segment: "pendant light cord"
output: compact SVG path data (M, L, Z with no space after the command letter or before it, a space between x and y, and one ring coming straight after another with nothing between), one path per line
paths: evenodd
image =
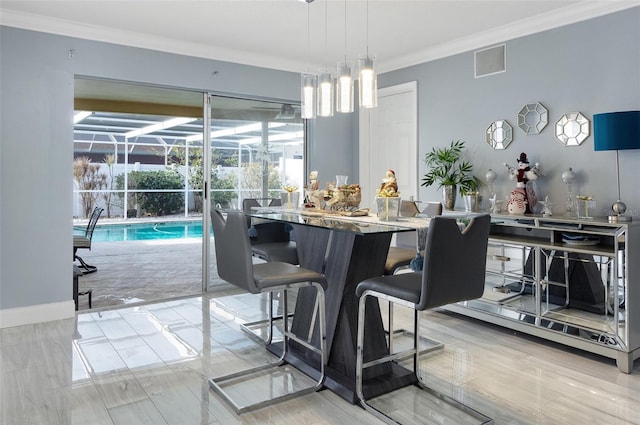
M345 0L344 3L344 61L346 64L347 60L347 0Z
M312 54L311 55L310 44L310 2L307 2L307 52L309 53L307 65L307 72L310 72L310 66Z
M328 1L330 0L325 0L325 36L324 57L324 62L325 70L329 68L327 68L328 48Z
M366 54L368 58L369 56L369 48L368 50L369 44L369 0L367 0L366 3Z

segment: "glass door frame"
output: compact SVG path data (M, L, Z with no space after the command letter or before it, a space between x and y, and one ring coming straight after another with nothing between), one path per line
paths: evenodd
M218 98L227 98L232 100L253 102L278 103L289 106L294 105L299 108L299 101L292 102L287 100L233 95L224 93L204 92L203 97L203 182L202 187L203 193L202 197L203 201L202 210L203 219L202 224L203 233L202 248L202 291L206 292L212 287L211 282L211 236L203 237L210 234L211 229L212 193L212 179L213 161L212 133L212 117L215 109L214 100ZM304 186L309 162L308 163L310 124L309 120L303 119L295 122L301 124L303 145L301 152L303 156L299 190ZM267 184L268 176L263 175L263 180L261 185L262 197L267 197L270 191ZM267 121L263 121L262 138L269 139L269 128Z

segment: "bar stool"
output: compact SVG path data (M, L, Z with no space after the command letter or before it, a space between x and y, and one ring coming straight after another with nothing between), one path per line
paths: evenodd
M426 387L418 368L419 346L419 312L449 304L481 297L484 292L487 248L491 217L487 214L471 218L469 224L461 231L455 219L443 217L435 217L430 221L425 243L425 259L422 273L416 272L370 278L363 281L356 286L356 294L359 298L356 367L356 392L362 406L385 422L394 424L398 422L385 413L368 403L363 393L363 375L365 369L390 361L395 361L409 355L413 355L413 368L417 381L417 385L431 393L436 392ZM413 346L409 349L398 352L389 351L388 355L381 358L364 360L364 328L367 297L374 297L414 309ZM437 393L438 398L455 406L485 423L492 423L491 419L451 398Z
M385 264L384 275L394 275L400 271L410 268L415 272L421 272L423 267L424 251L424 242L425 236L424 229L416 229L417 234L416 249L405 248L392 246L389 250ZM404 329L399 329L392 331L393 327L394 313L394 306L391 301L388 305L389 347L393 350L393 341L394 335L401 334L411 334ZM429 202L422 213L430 218L442 215L442 204L439 202ZM402 201L403 215L413 217L418 213L418 209L414 201ZM424 353L438 349L443 348L443 344L434 340L423 338L424 341L428 342L431 346L420 353Z
M412 260L416 259L416 254L424 255L419 239L417 244L418 250L398 247L390 247L388 255L385 264L384 275L392 275L403 269L410 267ZM430 218L442 215L442 204L438 202L429 202L422 213ZM402 209L406 212L402 215L411 216L415 216L418 212L414 202L410 201L402 201ZM413 267L414 271L420 271L422 267Z
M325 293L328 283L322 274L284 262L272 261L265 263L254 264L246 224L246 215L238 211L228 212L225 220L221 211L217 209L211 212L214 235L216 260L219 277L247 292L255 294L278 292L282 293L283 317L288 317L287 298L287 290L313 287L316 291L315 307L309 313L312 318L308 334L304 337L299 336L289 330L288 320L283 320L282 354L279 359L271 363L210 379L209 385L228 402L238 414L253 410L319 390L324 383L327 358L326 342ZM257 377L275 372L285 376L288 372L282 370L291 340L309 350L320 358L319 364L320 370L319 376L312 386L302 387L296 384L294 389L282 387L282 393L274 396L267 394L259 401L247 401L247 395L240 390L232 388L237 384L244 385ZM255 388L250 388L251 397L257 392ZM318 333L313 332L318 323ZM269 312L270 316L274 313L270 307Z

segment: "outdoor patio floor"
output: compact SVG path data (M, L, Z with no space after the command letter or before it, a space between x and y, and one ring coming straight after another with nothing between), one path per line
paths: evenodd
M97 267L97 272L79 277L79 290L92 289L92 309L169 299L199 294L202 292L202 244L200 239L167 239L165 240L107 242L93 242L91 250L82 250L77 253L89 264ZM211 280L210 288L229 286L217 276L214 256L212 253ZM82 295L79 299L79 310L89 309L88 298Z

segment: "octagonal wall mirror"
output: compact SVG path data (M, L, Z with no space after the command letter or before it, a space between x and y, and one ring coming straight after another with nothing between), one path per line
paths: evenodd
M513 139L512 130L512 126L505 120L498 120L491 123L491 125L487 128L486 133L486 141L493 149L497 150L501 150L506 149Z
M525 104L518 114L518 126L526 135L536 134L540 133L548 124L548 110L540 103L528 103L530 104Z
M557 139L565 146L580 146L590 134L590 121L583 115L579 112L565 113L558 121L557 120L555 134Z

